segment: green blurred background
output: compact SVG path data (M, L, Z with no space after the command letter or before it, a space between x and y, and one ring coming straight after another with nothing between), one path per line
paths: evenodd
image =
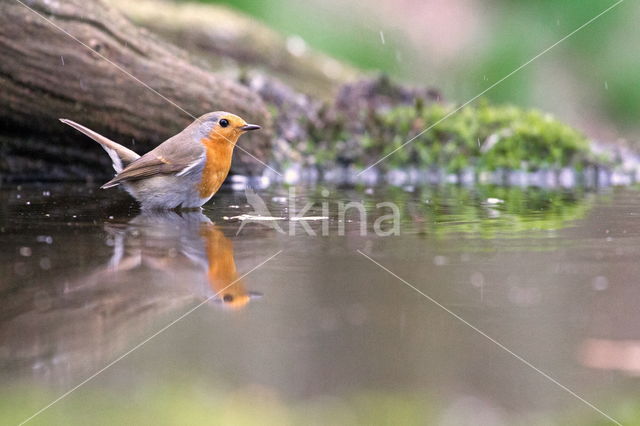
M482 91L617 2L617 0L538 0L534 2L510 0L373 0L368 2L352 0L310 0L303 2L292 0L203 0L227 5L247 13L286 35L299 35L308 45L364 69L383 71L401 80L440 88L446 99L461 103ZM640 139L640 127L636 119L640 104L640 85L635 81L640 72L640 57L637 47L640 41L640 2L625 1L486 94L490 101L539 108L551 112L596 139L613 142L621 137L632 142Z

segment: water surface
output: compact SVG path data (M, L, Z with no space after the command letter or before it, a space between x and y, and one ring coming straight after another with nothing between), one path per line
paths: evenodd
M85 185L4 186L0 192L0 343L0 424L17 424L113 362L118 361L33 419L27 424L297 424L301 423L382 424L610 424L610 420L575 395L624 424L640 423L640 286L640 192L630 189L555 191L484 186L350 188L320 187L270 188L251 193L225 191L199 213L141 213L127 195L117 191L100 191ZM376 236L374 222L389 211L375 206L384 201L398 204L400 211L399 235ZM318 220L245 223L231 218L254 212L256 196L274 217L317 216ZM353 209L342 218L339 202L363 201L366 218Z

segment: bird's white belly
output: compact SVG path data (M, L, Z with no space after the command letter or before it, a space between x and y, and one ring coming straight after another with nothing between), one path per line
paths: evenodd
M140 202L143 209L171 209L179 207L184 208L198 208L208 201L211 197L202 198L199 193L200 173L195 173L182 176L169 175L167 176L157 176L150 178L132 182L125 184L125 187L130 194Z

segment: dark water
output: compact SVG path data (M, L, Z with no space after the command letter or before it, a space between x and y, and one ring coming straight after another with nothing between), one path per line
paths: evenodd
M27 424L440 424L444 425L561 424L612 424L608 416L624 424L640 424L640 193L632 189L610 189L600 192L481 187L339 189L330 187L262 189L246 198L243 192L223 192L200 213L141 214L125 194L79 186L4 187L0 193L0 344L0 424L19 424L79 384L83 384L32 419ZM390 212L375 205L387 201L399 206L399 235L376 235L376 220ZM318 216L314 221L287 220L247 223L230 218L253 212L259 200L273 217ZM342 218L339 202L363 201L366 217L353 210ZM393 232L391 219L378 223L378 234Z

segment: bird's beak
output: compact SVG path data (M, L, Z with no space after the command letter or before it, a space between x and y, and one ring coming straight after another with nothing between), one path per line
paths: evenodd
M241 129L239 130L246 131L244 132L249 131L261 129L261 126L253 124L247 124L239 128Z

